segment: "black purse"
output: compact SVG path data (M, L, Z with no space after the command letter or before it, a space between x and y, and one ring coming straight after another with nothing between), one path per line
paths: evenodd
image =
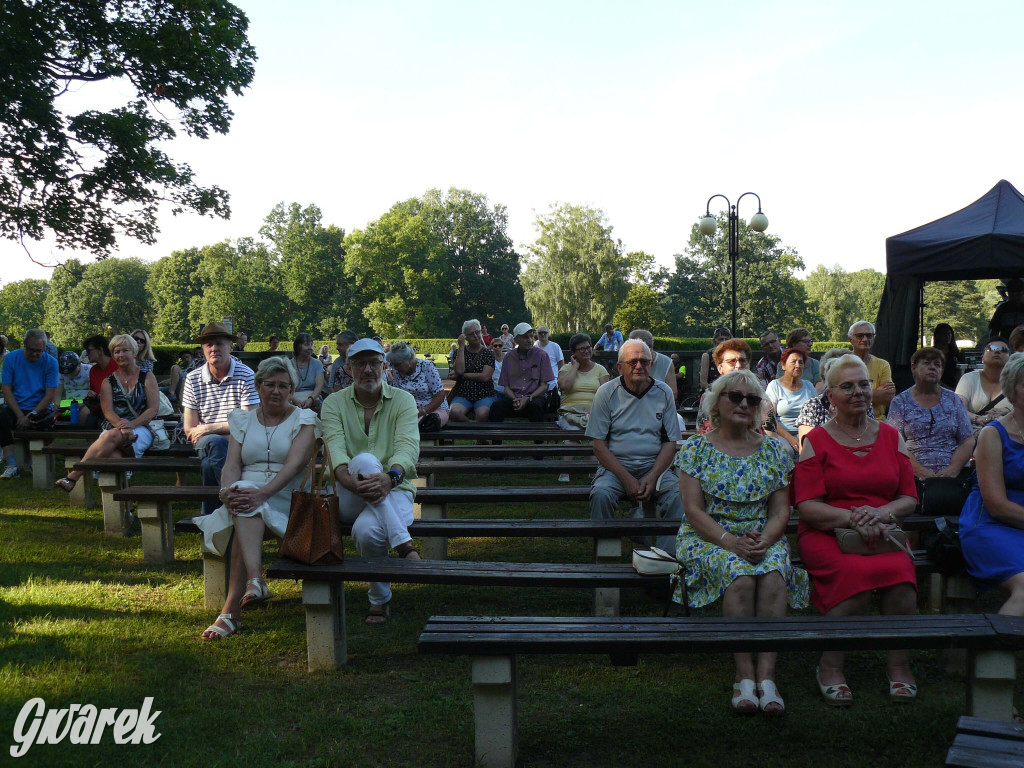
M935 517L958 517L970 493L973 483L974 471L966 467L955 477L931 477L918 481L918 491L920 502L920 514Z
M966 565L960 545L958 534L947 522L944 518L940 517L935 520L937 532L925 538L924 545L928 559L932 561L937 572L944 576L953 576L964 572Z

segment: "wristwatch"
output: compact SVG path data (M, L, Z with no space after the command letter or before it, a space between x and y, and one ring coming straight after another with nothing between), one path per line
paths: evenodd
M889 511L888 514L888 523L890 524L894 524L897 522L896 519L891 511Z
M387 472L391 480L392 488L397 487L402 481L405 473L400 470L392 469Z

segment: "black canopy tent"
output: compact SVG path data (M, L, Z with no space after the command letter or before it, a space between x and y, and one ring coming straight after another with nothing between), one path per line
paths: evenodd
M878 335L872 353L890 362L895 376L897 367L907 370L910 357L917 348L920 330L924 283L930 281L1023 277L1024 273L1024 196L1007 181L1001 180L983 196L965 208L939 219L886 240L887 273L876 323Z

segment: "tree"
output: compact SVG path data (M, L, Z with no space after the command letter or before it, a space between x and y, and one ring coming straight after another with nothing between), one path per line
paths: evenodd
M872 269L863 269L849 274L849 289L853 302L853 317L843 331L842 335L832 338L839 339L845 339L850 326L855 320L864 319L872 322L877 318L885 281L885 274Z
M53 342L62 348L79 348L84 337L72 321L71 302L71 292L83 279L86 268L78 259L71 259L53 270L49 283L49 290L44 301L45 318L43 327L50 332Z
M847 330L856 312L855 301L849 289L849 274L838 265L831 268L819 265L804 279L807 312L804 324L818 339L832 340L845 338ZM781 334L785 335L785 330L780 330Z
M0 291L0 328L8 337L11 342L19 343L28 329L42 328L44 320L44 301L49 288L48 281L37 279L28 279L6 284Z
M614 316L614 324L625 333L632 329L641 328L649 330L654 336L668 334L669 324L666 312L661 303L661 296L647 284L639 284L631 287L625 299L616 310Z
M567 333L588 329L599 329L611 318L616 308L625 298L629 289L630 261L623 255L621 242L611 239L612 229L602 211L584 206L561 204L552 206L548 213L536 216L535 226L539 234L534 243L529 246L526 267L521 277L526 304L537 324L547 325L553 333Z
M165 343L190 342L201 332L201 323L193 320L193 305L203 295L206 283L199 270L202 259L202 251L196 247L183 251L177 251L151 264L147 289L153 297L155 312L152 333L154 340Z
M187 210L225 217L229 214L227 192L215 186L199 187L188 164L175 164L162 148L176 136L176 125L189 136L205 139L213 132L226 134L233 116L227 101L229 93L238 95L253 81L255 53L246 36L248 20L241 10L226 0L8 0L0 5L0 60L5 64L0 83L0 236L17 241L38 240L51 233L59 247L86 249L101 257L110 254L120 233L147 243L154 243L160 204L169 201L174 214ZM87 94L105 80L117 86L101 90L107 100L126 93L119 106L65 114L68 92Z
M983 296L975 280L926 282L924 288L924 327L921 332L930 340L934 326L941 322L948 323L954 328L955 338L980 338L977 334L979 324L984 325L987 333L987 324L992 314L983 317Z
M794 249L784 246L777 236L748 229L745 220L738 222L739 253L737 283L739 335L756 337L762 330L791 328L803 324L806 299L803 285L795 276L796 271L803 268L803 261ZM710 237L701 234L696 223L692 227L687 252L676 256L676 270L669 281L665 299L673 332L683 335L710 336L716 326L728 326L731 321L731 284L728 250L728 223L725 215L720 215L716 233Z
M82 280L71 290L69 302L69 322L74 331L72 338L78 343L82 337L98 333L106 334L109 327L114 334L128 332L135 328L149 329L152 325L153 313L152 299L146 287L148 275L147 265L137 258L106 259L89 265L85 269Z
M192 328L199 328L209 322L231 316L235 330L244 330L254 338L267 337L273 332L286 339L293 335L296 322L290 319L287 300L281 288L281 281L272 255L266 245L245 237L234 244L224 242L202 248L197 273L204 286L202 294L189 301L189 319Z

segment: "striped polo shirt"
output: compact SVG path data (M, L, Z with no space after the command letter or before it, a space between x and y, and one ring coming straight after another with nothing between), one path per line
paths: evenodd
M199 412L199 423L204 424L226 422L230 412L245 405L258 405L260 401L255 388L253 371L232 356L229 373L224 379L217 381L210 372L209 365L205 364L187 374L183 387L181 398L182 407Z

